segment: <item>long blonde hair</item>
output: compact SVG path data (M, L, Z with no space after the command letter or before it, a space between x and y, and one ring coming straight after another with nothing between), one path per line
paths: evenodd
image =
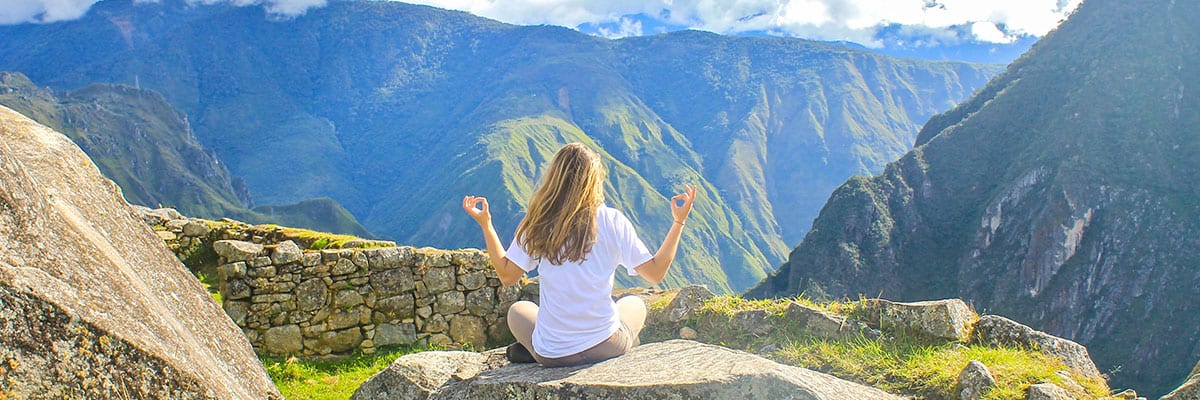
M545 259L555 265L560 265L567 261L577 262L584 259L596 241L597 231L596 214L603 201L603 187L605 172L600 158L596 153L579 143L570 143L561 148L554 157L528 204L528 212L517 228L516 235L519 244L532 257Z

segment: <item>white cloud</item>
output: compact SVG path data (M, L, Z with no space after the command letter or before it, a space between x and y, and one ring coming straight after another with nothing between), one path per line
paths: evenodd
M417 3L460 10L514 24L549 24L576 27L585 23L599 24L620 22L624 15L643 14L657 18L665 23L721 33L763 31L821 40L847 40L871 45L879 28L894 24L950 33L954 27L971 27L967 32L977 41L1007 43L1022 35L1042 36L1053 28L1080 4L1083 0L653 0L641 1L619 0L410 0Z
M616 30L608 29L610 28L601 27L597 30L601 36L608 38L618 38L634 36L642 36L643 32L641 22L627 17L622 17Z
M870 46L882 45L877 35L883 27L900 26L905 30L927 32L929 37L964 35L981 42L1008 43L1023 35L1041 36L1058 25L1082 0L409 0L415 3L460 10L514 24L548 24L575 27L588 23L608 27L599 32L606 37L636 36L643 33L642 23L626 16L643 14L664 24L723 33L756 31L821 40L847 40ZM27 22L47 22L78 18L97 0L0 0L0 24ZM202 3L229 3L237 5L263 4L270 13L285 16L300 15L312 8L325 6L327 0L187 0Z
M33 21L49 22L75 19L83 15L96 0L3 0L3 5L0 5L0 24L12 24Z
M101 0L0 0L0 25L15 24L29 22L39 22L43 23L76 19L84 15L90 8L94 4ZM268 13L281 16L295 16L304 14L308 9L326 6L327 0L188 0L189 3L211 4L226 3L242 6L263 4ZM152 3L158 0L134 0L138 3Z
M1017 40L1016 35L1009 35L1004 32L992 22L984 21L980 21L972 23L970 32L976 39L983 42L998 43L1011 43Z
M308 9L324 7L326 4L326 0L273 0L265 2L267 12L273 14L287 16L303 15Z

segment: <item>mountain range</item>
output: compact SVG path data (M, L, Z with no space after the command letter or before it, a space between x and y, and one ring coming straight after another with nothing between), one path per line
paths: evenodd
M258 6L205 5L179 0L152 2L113 0L97 3L83 18L73 21L0 27L0 70L18 71L56 90L72 90L99 82L155 91L185 115L199 143L210 149L260 204L287 204L326 196L345 206L372 233L401 243L449 248L482 246L477 229L458 208L463 194L488 195L502 239L509 239L543 164L563 142L583 142L600 152L610 173L606 201L627 214L652 248L671 224L667 199L687 183L701 186L701 199L684 235L677 268L666 280L667 287L700 282L722 293L748 289L781 263L791 244L798 242L832 189L850 175L876 172L909 149L922 122L971 95L1002 68L994 65L900 59L832 44L785 38L728 37L691 31L616 40L602 39L559 27L509 25L463 13L393 2L337 1L293 19L273 19Z
M1200 230L1200 74L1200 2L1088 0L1065 22L968 101L930 120L919 133L915 148L874 177L853 177L834 192L810 230L784 266L748 294L766 298L803 293L816 297L879 295L908 300L961 297L981 308L1085 344L1102 369L1110 371L1114 387L1134 387L1142 394L1160 395L1179 384L1200 356Z

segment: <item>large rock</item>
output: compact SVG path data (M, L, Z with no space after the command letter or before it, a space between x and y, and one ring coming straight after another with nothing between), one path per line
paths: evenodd
M697 311L701 308L706 300L715 296L705 285L690 285L680 289L664 311L667 321L674 323L689 319Z
M281 398L241 331L125 201L116 185L104 178L86 155L64 136L0 106L0 367L0 392L10 398L194 398L265 399Z
M784 316L787 321L794 323L803 331L817 337L834 340L852 337L859 334L869 337L878 337L878 331L857 320L847 320L844 316L830 314L822 310L793 301L786 307Z
M263 250L263 246L255 243L233 240L219 240L213 243L213 250L227 262L231 262L247 261L256 258Z
M302 250L291 240L287 240L276 245L271 255L272 264L281 265L301 262L303 258Z
M484 354L462 351L430 351L402 356L360 386L350 398L359 400L426 399L433 397L448 382L472 379L486 369L489 357Z
M989 369L982 363L973 359L960 373L956 381L955 392L959 394L959 400L978 400L993 387L997 384Z
M1061 359L1066 366L1076 372L1089 376L1100 377L1100 373L1084 346L1069 340L1053 336L1000 316L988 315L980 318L972 330L971 342L988 345L1013 345L1031 349L1036 349L1045 354Z
M899 330L913 336L937 340L963 340L967 338L968 332L967 326L976 316L962 300L956 299L902 303L879 299L869 299L863 309L865 323L873 327L886 330Z
M524 398L652 399L724 399L747 398L774 399L900 399L885 392L806 369L782 365L754 355L717 346L682 340L673 340L636 347L626 355L595 364L561 368L547 368L532 364L510 364L495 368L489 356L455 352L434 352L403 356L387 369L369 380L356 392L352 399L418 398L439 399Z
M1198 363L1189 376L1181 386L1164 396L1161 400L1193 400L1200 399L1200 363Z

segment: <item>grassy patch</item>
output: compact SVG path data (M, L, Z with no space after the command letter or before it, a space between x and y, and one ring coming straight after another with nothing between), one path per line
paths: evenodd
M397 347L382 349L374 354L369 355L357 353L349 357L331 360L308 361L295 358L260 357L269 375L286 399L298 399L315 400L332 399L343 400L349 398L358 387L368 379L391 364L399 356L432 349L423 347Z
M277 229L284 240L292 240L297 243L300 247L315 250L343 248L351 247L362 248L387 247L394 247L393 243L389 242L369 240L350 235L334 234L296 228L282 228L271 226L264 229Z
M957 342L931 346L899 340L876 340L860 338L843 341L828 341L812 338L797 338L769 356L781 362L813 369L844 378L876 386L894 393L911 394L926 398L955 398L953 391L959 372L973 359L985 364L996 379L998 385L985 395L985 399L1021 399L1029 385L1044 382L1059 384L1069 389L1069 385L1062 385L1066 380L1055 373L1067 369L1060 360L1036 352L1018 348L1004 347L966 346ZM1082 391L1072 394L1078 398L1097 398L1109 395L1106 383L1072 374L1071 378L1083 387Z
M1109 389L1104 381L1071 374L1069 378L1080 385L1070 385L1058 372L1068 370L1060 360L1030 349L970 345L960 342L931 343L926 339L906 337L902 332L885 332L882 338L849 332L839 340L817 337L786 316L787 306L796 303L854 320L860 320L865 300L818 303L803 297L769 300L748 300L735 296L717 296L707 300L691 318L678 324L650 325L643 333L648 342L674 338L682 326L693 328L699 341L761 354L782 363L812 369L895 393L927 399L957 398L953 392L958 375L971 359L985 363L997 381L997 386L985 396L989 399L1021 399L1029 385L1044 382L1054 383L1067 389L1075 398L1093 399L1107 396ZM652 309L665 310L668 299L655 299Z
M202 285L219 304L223 302L222 296L219 290L219 283L218 278L215 273L208 273L200 271L194 271L195 275Z
M786 308L789 303L785 300L768 299L758 300L750 300L737 296L724 295L710 298L706 300L700 311L727 316L732 316L737 313L742 311L761 310L777 316L782 316Z

